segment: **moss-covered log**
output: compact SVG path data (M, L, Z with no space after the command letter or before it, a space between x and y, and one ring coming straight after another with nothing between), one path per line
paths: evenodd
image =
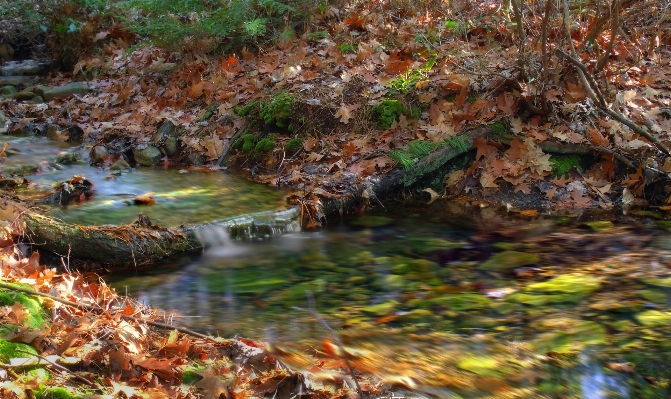
M34 245L62 256L92 260L108 266L123 265L128 266L148 264L177 253L217 245L223 244L222 236L234 239L261 237L295 230L298 226L295 222L299 213L294 208L284 211L256 213L227 219L207 224L169 228L152 227L141 220L130 225L120 226L78 226L28 210L22 212L25 228L24 236Z

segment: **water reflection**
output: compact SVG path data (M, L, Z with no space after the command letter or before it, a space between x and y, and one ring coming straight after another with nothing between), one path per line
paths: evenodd
M292 310L293 306L308 307L307 292L314 294L317 311L339 332L348 347L356 349L351 359L359 370L375 374L401 392L407 389L427 397L519 397L596 398L665 397L671 371L644 365L664 363L670 352L671 239L666 221L615 220L615 224L586 219L517 220L500 213L467 208L451 209L449 204L437 204L428 209L402 208L387 213L332 223L320 233L292 233L270 241L225 244L167 273L155 272L126 277L113 283L122 292L125 285L150 305L189 316L178 320L183 324L227 336L242 336L291 346L301 341L312 353L329 334L308 314Z

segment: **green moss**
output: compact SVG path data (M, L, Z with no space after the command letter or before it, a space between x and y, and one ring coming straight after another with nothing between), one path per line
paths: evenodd
M565 177L567 178L570 177L569 173L572 168L576 168L580 173L584 173L584 169L581 164L581 160L579 156L575 155L553 155L550 157L550 161L552 164L552 174L558 178Z
M41 399L74 399L79 398L82 396L73 394L65 388L58 387L46 389L36 394L36 398Z
M390 128L395 120L396 122L400 115L407 115L411 112L398 100L388 99L384 99L377 105L372 108L370 112L373 120L380 129L386 130Z
M21 357L22 358L28 357L30 355L17 351L19 350L32 353L37 354L37 351L31 346L21 343L16 343L10 342L0 338L0 361L5 363L9 361L9 359Z
M249 152L254 149L257 141L256 137L252 134L247 134L235 141L232 147L236 149L241 149L245 152Z
M21 292L11 291L0 292L0 306L11 306L17 302L23 305L25 309L30 313L25 322L30 328L39 328L44 325L43 310L41 303L36 299Z
M488 127L493 131L493 133L498 136L503 136L508 134L508 130L504 124L500 122L497 122L492 124Z
M298 137L291 139L285 146L285 148L286 152L291 154L297 152L303 146L303 142L302 138Z
M262 103L260 107L259 113L266 125L274 125L278 127L283 128L288 126L291 115L292 101L293 103L294 96L285 92L281 92L273 97L269 103Z
M236 106L234 109L234 113L239 116L244 117L249 115L252 113L258 112L259 110L260 103L257 101L255 101L243 106Z
M328 31L324 30L324 31L311 32L311 33L306 34L306 39L310 42L316 42L320 40L322 40L329 37L329 35Z
M205 368L201 366L193 366L195 367L190 367L185 370L182 374L182 383L187 385L191 385L201 380L203 377L196 372Z
M276 139L274 136L270 136L260 140L256 144L252 153L252 157L257 158L267 154L273 151L275 147Z

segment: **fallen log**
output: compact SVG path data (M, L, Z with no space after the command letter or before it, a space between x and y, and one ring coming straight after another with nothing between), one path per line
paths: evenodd
M144 216L140 215L139 220L129 225L79 226L17 206L22 211L21 216L25 224L23 236L29 243L39 248L45 249L60 256L91 260L107 266L137 266L149 264L176 253L201 249L211 246L230 244L230 239L265 237L297 230L298 226L296 220L299 214L295 208L274 212L263 212L239 216L199 225L164 228L151 225Z

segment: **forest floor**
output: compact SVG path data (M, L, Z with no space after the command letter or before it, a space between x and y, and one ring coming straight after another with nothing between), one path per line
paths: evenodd
M458 30L447 16L420 10L403 17L361 9L329 9L314 15L306 34L251 53L246 49L222 56L209 54L208 41L194 42L176 52L148 45L130 47L133 36L116 25L81 31L82 39L98 51L81 57L71 72L52 72L40 80L40 85L57 86L76 81L87 81L90 93L46 101L1 100L12 133L41 122L54 123L64 129L54 138L69 140L68 126L81 128L86 145L106 148L91 158L105 168L122 158L135 165L129 148L159 147L161 166L195 165L202 170L218 169L224 162L248 172L255 181L272 185L296 187L298 198L337 198L359 195L367 180L386 175L395 168L411 170L420 158L445 146L459 146L459 137L475 128L487 126L495 133L510 135L508 142L476 137L468 155L454 161L451 171L415 188L443 198L468 197L467 201L505 204L558 211L580 208L666 204L670 194L666 188L671 162L664 143L670 143L671 111L669 36L643 37L637 42L618 40L609 54L606 71L597 76L597 84L616 112L651 132L660 141L656 144L602 112L576 74L576 67L554 51L546 53L547 72L539 71L531 55L527 71L547 74L542 88L533 79L522 80L518 66L520 51L513 31L498 11L484 7L476 25ZM570 33L580 50L579 61L591 69L600 54L580 41L593 30L588 20ZM178 151L166 148L167 135L178 135ZM609 34L606 29L596 40L608 48ZM176 128L165 133L156 130L168 121ZM657 40L645 47L643 40ZM558 35L562 25L552 27Z
M108 168L122 159L135 167L134 152L154 146L161 152L159 163L167 167L189 167L206 172L224 167L223 161L263 184L296 187L294 198L313 201L361 195L362 186L399 168L411 171L421 158L444 147L464 145L457 138L484 125L496 134L514 136L506 142L478 136L449 173L413 190L425 190L433 198L454 198L476 204L524 205L537 211L642 206L653 202L662 213L671 210L667 183L671 162L667 148L671 142L671 57L668 19L644 34L633 29L624 40L613 40L609 30L602 30L590 43L582 42L593 30L593 20L571 26L570 39L579 50L577 61L593 71L600 59L599 49L609 48L603 72L595 77L611 109L656 137L658 144L609 117L590 96L595 87L586 87L576 72L576 65L554 51L523 59L526 79L518 68L523 49L535 51L546 45L530 39L521 46L509 20L490 3L479 10L454 10L471 15L470 24L455 28L456 18L423 10L401 15L399 9L329 8L315 14L304 34L252 52L246 48L224 55L212 53L210 41L194 41L178 50L136 43L137 38L117 25L78 29L81 40L97 51L83 52L71 71L52 70L35 85L17 84L17 92L0 99L7 134L24 132L39 123L56 125L55 139L70 140L75 125L99 166ZM47 384L50 392L67 380L77 385L81 396L141 398L174 397L287 397L301 390L304 397L354 397L356 390L351 383L342 351L330 340L319 354L330 353L309 376L285 368L263 345L242 339L224 340L186 331L163 329L162 316L122 298L90 276L56 272L39 264L39 257L20 258L10 233L22 230L19 211L6 204L2 219L8 221L3 258L3 278L43 294L7 294L2 320L13 325L11 343L3 341L3 361L13 364L1 369L3 398L28 398ZM37 94L41 86L56 87L76 81L86 82L88 93L47 101ZM40 367L15 379L36 346L49 374ZM76 373L53 364L63 353L74 359ZM380 393L381 385L364 378L361 389L365 393ZM529 31L540 37L541 16L528 20ZM646 2L629 6L621 18L634 18ZM282 354L303 364L315 361L300 352ZM562 36L562 21L554 21L549 37ZM177 138L177 152L165 147L169 135ZM43 324L44 308L57 323ZM166 136L158 129L168 121L172 126ZM185 371L184 365L196 361L201 365ZM400 387L409 383L402 379L393 383Z

